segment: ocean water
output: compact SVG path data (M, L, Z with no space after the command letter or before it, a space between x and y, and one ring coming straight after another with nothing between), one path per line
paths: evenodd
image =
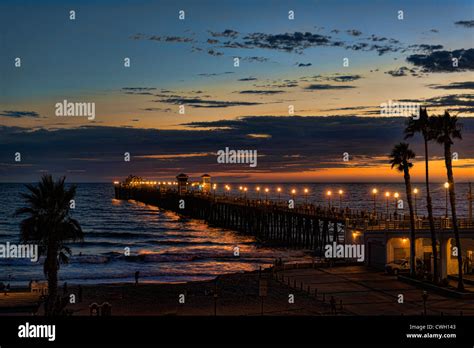
M232 231L207 226L204 222L180 217L175 214L139 202L115 200L113 186L109 184L78 184L76 199L76 208L71 215L79 221L85 234L84 243L69 243L73 253L69 264L62 264L59 274L60 284L66 280L69 284L90 284L132 282L136 271L140 271L140 282L177 282L210 279L220 274L253 270L270 265L276 257L281 257L288 260L306 257L307 253L301 251L278 249L259 246L253 237L244 236ZM0 184L0 243L18 243L20 217L13 217L15 210L23 204L20 192L27 192L23 184ZM27 285L30 280L44 280L41 258L38 263L33 263L28 259L0 259L0 282L9 283L13 286ZM234 257L233 250L236 245L240 248L240 257ZM126 247L130 248L130 256L126 257L124 252Z
M233 231L209 227L204 222L186 218L140 202L115 200L113 186L109 184L78 184L75 209L72 214L80 223L85 234L84 243L69 243L73 253L69 264L61 265L58 281L73 284L89 284L127 282L134 282L134 273L140 270L140 282L177 282L210 279L220 274L253 270L270 265L276 257L291 260L309 258L307 251L289 250L258 245L253 237L241 235ZM229 184L232 190L226 191L226 195L243 195L238 186L248 187L247 197L281 200L290 198L292 189L296 190L295 198L298 203L309 202L322 205L332 205L364 210L373 210L372 188L376 187L379 191L376 200L377 211L385 212L387 208L384 192L398 192L403 200L405 196L404 184L248 184ZM20 217L13 217L15 210L24 204L19 194L26 191L23 184L0 184L0 243L17 243L19 239L19 229ZM0 281L14 285L26 285L31 279L44 280L41 261L36 263L23 259L0 259ZM435 216L445 215L445 190L440 182L431 186ZM467 200L468 184L456 184L458 215L467 217L468 207ZM419 190L417 205L418 215L426 214L423 184L414 184ZM395 211L395 200L391 197L388 202L389 212ZM217 183L216 194L223 194L224 185ZM240 257L235 257L232 250L237 245L240 249ZM131 256L125 257L124 252L128 246ZM328 190L332 191L331 203L326 194ZM338 192L340 188L344 191L340 201ZM282 192L278 195L276 187L281 187ZM260 186L260 193L255 189ZM270 189L266 195L265 188ZM304 194L305 187L309 192ZM408 208L405 204L405 214Z

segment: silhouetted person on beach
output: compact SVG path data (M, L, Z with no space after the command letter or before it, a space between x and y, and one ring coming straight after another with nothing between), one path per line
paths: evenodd
M331 310L331 314L336 314L336 301L334 297L332 296L331 295L330 304Z
M138 285L139 277L140 272L138 271L136 271L135 274L135 285Z

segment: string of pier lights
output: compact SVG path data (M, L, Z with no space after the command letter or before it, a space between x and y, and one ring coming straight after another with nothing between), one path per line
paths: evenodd
M239 186L238 189L241 195L247 196L248 188L247 186ZM339 196L339 206L342 207L342 199L345 192L340 188L337 192ZM331 192L330 190L325 193L328 199L328 204L330 208L331 206L332 190ZM308 201L309 189L304 187L303 192L305 199L305 203L309 202ZM262 187L256 185L255 190L257 194L257 199L260 199L260 194L262 191ZM266 186L263 190L265 196L265 200L268 200L268 195L270 192L270 188ZM297 190L293 188L289 192L293 200L296 198ZM231 186L225 183L224 188L224 194L225 194L231 191ZM278 200L280 200L282 192L283 191L281 187L276 187L276 191L278 194ZM213 187L214 193L217 188L217 184L213 184L212 189Z
M419 192L420 192L418 188L413 188L412 193L412 194L414 198L414 211L416 217L417 215L417 201ZM448 182L445 182L443 186L445 189L445 193L446 217L448 214L448 192L450 185ZM386 214L390 213L389 212L389 200L392 195L390 191L386 191L384 195L385 196L386 204ZM374 213L376 210L376 197L378 193L378 189L373 187L372 191L374 208ZM393 193L393 197L395 200L395 212L397 209L398 200L400 196L400 195L397 191Z
M164 181L146 181L132 180L129 184L133 186L143 185L154 186L158 185L163 186L174 186L178 185L178 182ZM377 202L377 195L380 191L376 188L371 189L373 200L373 211L376 212ZM448 214L448 193L450 185L447 181L443 186L445 190L446 217ZM418 188L414 188L412 192L414 199L414 204L415 216L417 216L417 201L419 190ZM386 202L386 213L389 214L389 201L392 193L387 190L384 194ZM328 200L328 206L331 207L332 203L333 192L329 190L325 192ZM337 192L339 196L339 208L342 208L342 198L344 194L344 190L340 189ZM399 192L394 192L393 197L395 200L395 211L397 208L398 200L400 196ZM245 195L245 198L249 189L245 186L239 186L239 191ZM305 203L307 203L309 189L304 187L303 191L305 199ZM290 191L292 199L295 199L297 191L293 187ZM231 191L231 186L227 184L224 187L224 194ZM278 199L280 200L282 191L282 187L277 187L276 190L278 194ZM264 188L265 196L265 200L267 200L270 189L266 187ZM260 197L261 187L257 185L256 189L258 200ZM215 194L218 184L213 184L212 188ZM114 181L113 185L119 185L120 181ZM194 186L195 182L191 185Z

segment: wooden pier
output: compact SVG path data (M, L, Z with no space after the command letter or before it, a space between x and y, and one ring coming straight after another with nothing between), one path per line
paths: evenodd
M372 212L352 210L347 208L323 207L305 203L296 204L293 208L289 207L288 202L279 200L255 199L249 199L241 196L219 195L197 191L182 191L158 186L142 185L134 186L115 184L115 199L131 199L172 211L184 216L206 221L209 225L233 230L256 237L261 242L293 248L312 250L317 255L322 256L325 246L334 242L341 244L362 242L355 239L365 232L377 233L404 234L409 233L410 223L408 216L401 216L395 217L378 212ZM446 235L452 235L452 221L448 218L435 217L436 230ZM462 236L472 236L474 232L474 222L469 218L458 218L459 229ZM416 217L415 227L420 237L429 230L429 223L427 219Z
M310 205L299 205L292 209L288 208L287 202L273 202L266 200L252 200L238 197L220 196L196 192L180 194L174 190L162 190L151 187L127 187L120 185L115 185L115 199L131 199L172 211L184 216L203 220L213 226L235 230L245 234L255 236L259 241L287 247L312 250L319 254L323 252L325 245L333 242L344 243L346 219L339 214L335 214L328 210L320 210Z

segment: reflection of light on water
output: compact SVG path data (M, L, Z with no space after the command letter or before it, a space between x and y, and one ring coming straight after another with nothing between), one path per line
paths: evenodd
M114 198L110 201L112 201L112 205L116 206L120 206L122 204L122 200L119 200Z

